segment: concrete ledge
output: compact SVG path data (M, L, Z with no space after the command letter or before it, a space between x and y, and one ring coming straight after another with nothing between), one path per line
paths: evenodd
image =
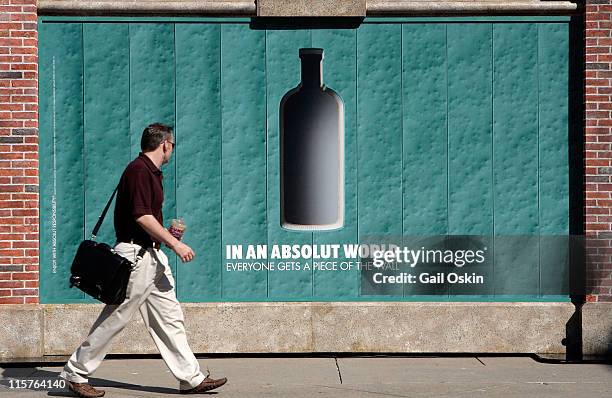
M583 348L585 352L591 355L612 357L612 302L602 302L600 303L586 303L582 308L583 340Z
M263 16L353 16L357 15L378 16L492 15L554 15L575 13L578 9L577 4L570 1L528 0L466 0L460 1L434 0L430 1L408 0L348 0L328 1L318 0L314 1L296 0L262 0L259 15L255 0L205 0L201 1L183 0L166 1L162 0L133 0L129 1L111 0L38 0L38 15L173 15L254 17L258 15Z
M340 305L317 304L313 306L313 326L316 351L367 352L378 352L435 353L439 352L522 353L565 353L565 348L561 343L565 335L565 325L575 309L571 303L418 303L402 303L351 303Z
M43 314L39 305L0 305L0 359L11 358L39 357L44 354L42 337L43 325Z
M200 1L178 0L171 1L149 0L124 1L113 0L38 0L37 10L39 15L129 15L136 14L185 15L246 16L254 16L256 12L255 0L216 0Z
M78 347L88 334L91 327L103 308L104 304L67 304L53 305L46 304L40 306L45 320L45 327L43 333L43 343L44 355L69 355ZM125 328L113 342L110 349L110 353L143 354L157 353L156 348L146 329L138 311Z
M324 17L365 17L366 13L366 0L336 0L332 1L326 0L293 0L289 1L281 0L257 0L257 15L263 17L309 17L313 16Z
M577 4L569 1L527 0L483 0L444 1L392 0L367 0L367 16L404 16L415 15L424 16L447 15L528 15L541 15L572 14L578 10Z
M259 303L182 303L189 342L195 353L289 353L356 352L441 353L447 352L534 353L564 353L565 349L561 342L565 335L566 323L575 311L572 303L520 303L456 302L434 303L404 302L295 302ZM45 304L20 306L0 305L0 350L4 358L23 357L39 357L43 355L70 355L83 340L103 307L101 304ZM110 352L128 354L158 353L139 315L135 314L132 320L113 342ZM590 350L599 350L607 343L596 333L612 330L610 307L593 307L587 322L596 323L589 335L593 342L584 345Z

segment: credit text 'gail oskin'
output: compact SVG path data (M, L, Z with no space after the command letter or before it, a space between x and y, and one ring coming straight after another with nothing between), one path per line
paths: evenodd
M484 284L484 276L473 273L466 273L460 274L452 272L448 273L439 272L434 274L426 273L421 273L417 275L406 273L405 272L398 275L385 275L382 273L375 273L373 276L374 283L379 284L395 283L404 284L415 284L419 283L424 284L442 284L446 283L455 284Z

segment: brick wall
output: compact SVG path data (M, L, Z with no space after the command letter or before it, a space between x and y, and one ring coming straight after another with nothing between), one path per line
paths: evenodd
M585 78L585 125L585 229L587 237L588 268L587 277L587 301L612 301L612 136L612 0L587 0L586 5L585 34L586 47L585 56L586 65Z
M38 132L37 53L36 0L1 0L0 5L0 304L38 303L38 214Z

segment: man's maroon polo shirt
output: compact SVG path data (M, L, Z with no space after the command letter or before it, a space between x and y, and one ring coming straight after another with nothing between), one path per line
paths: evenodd
M114 225L118 242L128 242L132 240L136 243L149 245L154 241L149 235L135 220L141 216L148 214L153 215L163 226L163 217L162 213L163 197L162 173L146 155L140 153L137 158L130 162L122 174L117 192L114 215Z

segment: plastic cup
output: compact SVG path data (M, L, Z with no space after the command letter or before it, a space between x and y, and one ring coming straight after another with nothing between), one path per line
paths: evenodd
M185 230L186 230L186 226L182 218L178 218L180 219L172 219L171 224L171 225L168 230L176 239L181 240Z

